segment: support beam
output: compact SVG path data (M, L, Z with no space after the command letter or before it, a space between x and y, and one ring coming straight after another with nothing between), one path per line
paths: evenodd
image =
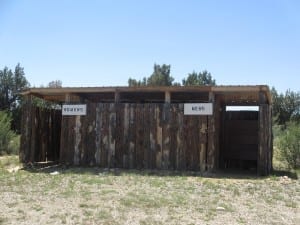
M71 94L67 93L65 95L65 103L70 103L71 101Z
M208 145L206 157L207 157L207 170L210 171L214 171L216 168L216 138L215 119L215 109L216 111L215 102L215 96L213 92L209 92L209 103L210 101L213 105L213 115L209 116L208 117Z
M165 103L171 103L171 93L168 91L166 91L165 94Z
M120 94L117 90L114 94L114 97L115 103L119 103L120 101Z

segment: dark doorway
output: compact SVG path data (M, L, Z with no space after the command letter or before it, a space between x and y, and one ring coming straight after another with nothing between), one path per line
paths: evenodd
M220 154L220 168L227 169L239 169L252 170L256 171L257 167L258 147L258 116L259 114L257 110L253 110L253 108L250 110L246 107L239 110L235 110L227 109L223 114L222 144L222 148Z

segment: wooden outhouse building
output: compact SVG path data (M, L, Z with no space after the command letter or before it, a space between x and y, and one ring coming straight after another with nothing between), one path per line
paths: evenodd
M185 170L210 171L226 168L255 169L259 175L268 175L272 168L272 151L271 96L268 86L262 85L255 86L235 86L141 87L103 87L49 88L32 88L23 92L25 100L22 110L22 120L20 161L24 163L31 163L43 161L56 161L63 164L120 168Z

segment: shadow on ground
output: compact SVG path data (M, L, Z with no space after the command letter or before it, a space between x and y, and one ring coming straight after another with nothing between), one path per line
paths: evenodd
M38 164L34 164L24 166L23 170L33 173L43 173L70 174L80 174L103 175L110 175L117 176L128 175L155 176L197 176L201 177L223 179L221 178L232 179L263 179L269 177L269 176L258 176L256 170L229 169L215 171L215 172L186 171L170 170L133 169L108 168L92 167L86 167L70 166L58 164L54 162ZM298 179L298 176L296 172L280 170L274 170L270 176L280 177L286 176L292 179Z

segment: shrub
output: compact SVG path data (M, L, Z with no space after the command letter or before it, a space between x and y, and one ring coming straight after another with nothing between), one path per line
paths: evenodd
M300 125L295 122L290 122L287 126L285 130L281 131L281 133L278 137L277 141L276 141L278 146L280 155L282 159L286 161L291 168L296 168L300 166Z
M11 129L11 117L4 111L0 111L0 154L10 153L12 143L11 143L16 136L14 132Z

